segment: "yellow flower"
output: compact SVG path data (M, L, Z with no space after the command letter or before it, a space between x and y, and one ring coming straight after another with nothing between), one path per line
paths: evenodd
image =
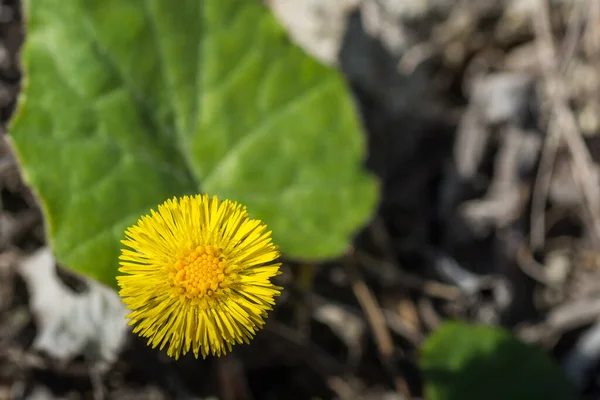
M134 332L148 339L148 344L162 349L168 344L168 355L177 359L182 354L192 351L197 358L200 352L204 358L209 354L220 356L231 350L235 343L247 343L264 324L267 314L282 289L272 284L270 279L279 273L280 264L274 262L279 256L278 247L272 243L270 231L266 231L266 225L259 220L249 218L245 207L228 200L220 202L216 196L197 195L193 197L172 198L158 207L158 212L154 211L138 220L137 224L127 229L126 239L121 242L131 249L122 249L119 271L126 275L116 277L123 301L132 312L128 316L130 325L135 325Z

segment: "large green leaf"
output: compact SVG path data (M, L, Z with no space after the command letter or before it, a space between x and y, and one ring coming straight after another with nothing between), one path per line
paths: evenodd
M370 216L378 198L375 180L363 170L364 140L352 100L341 76L314 61L291 43L266 7L255 0L68 0L29 0L24 3L28 22L23 58L27 81L10 132L26 178L39 195L47 219L49 236L58 259L68 266L114 285L118 244L126 226L169 197L186 193L207 192L247 204L251 216L265 220L274 233L274 239L288 256L305 259L336 257L346 249L353 234Z
M577 399L573 389L566 380L558 366L539 348L520 342L503 329L484 326L478 326L459 323L447 323L431 336L427 340L422 349L421 366L424 372L426 397L429 400L565 400Z

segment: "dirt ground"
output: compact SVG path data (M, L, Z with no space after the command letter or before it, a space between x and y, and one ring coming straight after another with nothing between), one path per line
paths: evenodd
M399 392L408 390L413 398L422 397L422 382L417 360L419 345L443 320L458 319L503 325L524 341L542 345L562 366L585 399L600 399L600 339L600 194L598 167L600 142L600 1L585 1L511 1L418 1L394 2L378 0L322 1L272 0L267 2L295 40L316 58L342 69L359 104L369 143L367 167L379 176L384 186L381 203L373 222L357 235L352 253L341 259L315 266L312 285L298 285L308 278L305 267L286 259L281 282L287 289L263 332L248 346L241 346L226 358L199 361L187 356L176 363L128 334L114 364L103 369L83 353L67 361L54 358L33 345L40 334L40 320L31 307L32 288L19 270L23 260L45 245L42 215L29 189L24 185L4 132L0 138L0 399L288 399L403 399ZM4 128L13 112L21 78L17 53L23 38L19 0L0 1L0 118ZM56 266L56 279L76 296L90 290L89 284Z

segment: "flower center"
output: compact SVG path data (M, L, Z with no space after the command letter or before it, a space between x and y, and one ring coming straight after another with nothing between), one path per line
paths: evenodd
M181 294L190 299L199 299L206 296L212 297L219 293L221 290L226 289L234 278L231 267L227 262L220 249L210 246L198 246L198 247L184 251L173 265L175 272L173 279L174 286L179 288Z

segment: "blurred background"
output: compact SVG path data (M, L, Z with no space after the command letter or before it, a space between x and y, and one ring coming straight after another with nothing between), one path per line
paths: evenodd
M429 374L421 354L428 337L450 319L506 328L520 342L533 345L555 363L581 399L600 399L600 191L597 162L600 152L600 0L264 0L295 43L321 62L339 69L346 78L359 109L368 145L367 168L375 173L383 186L380 205L370 224L357 234L352 251L340 259L308 266L285 259L280 283L287 288L264 329L249 346L239 346L225 358L198 361L189 356L175 362L128 333L122 325L123 313L116 295L101 286L63 270L47 251L42 215L32 194L23 181L4 131L14 110L21 83L19 51L24 35L20 1L0 1L0 190L0 399L374 399L424 399L426 382L442 378ZM436 399L504 398L489 389L494 380L518 387L527 379L552 380L544 368L527 377L510 375L521 348L507 346L487 352L487 358L470 366L459 389L429 396ZM490 375L476 375L490 364L503 364ZM523 399L549 398L524 393ZM457 347L468 348L470 338Z

